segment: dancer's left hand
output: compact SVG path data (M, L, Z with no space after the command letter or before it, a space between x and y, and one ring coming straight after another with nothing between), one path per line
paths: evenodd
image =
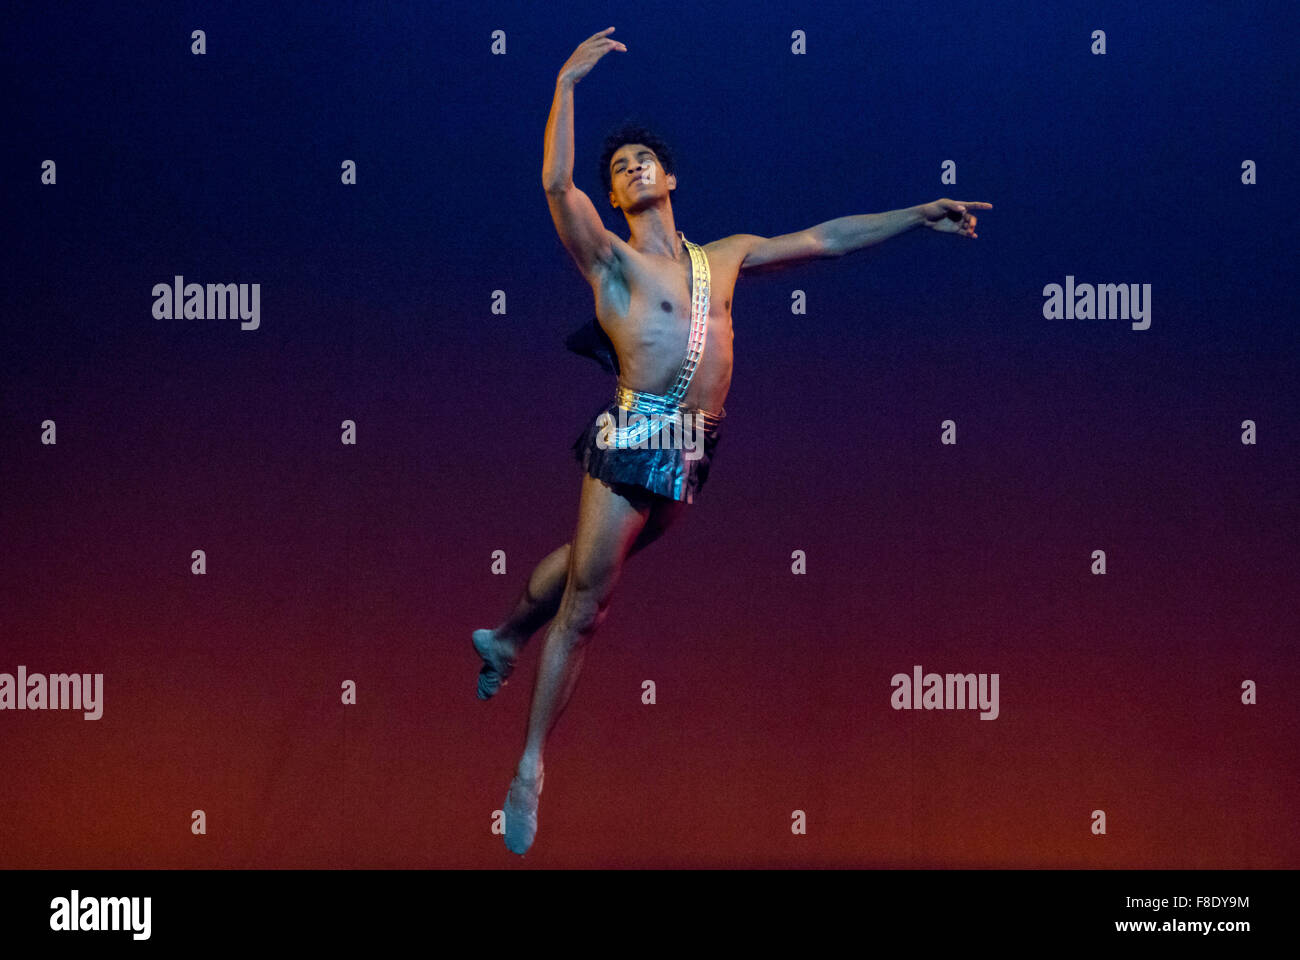
M920 207L926 226L944 233L953 233L972 238L979 237L975 230L977 218L970 210L977 209L992 209L992 204L987 202L959 201L943 198Z

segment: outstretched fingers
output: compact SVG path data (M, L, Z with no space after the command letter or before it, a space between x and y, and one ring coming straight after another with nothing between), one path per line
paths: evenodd
M606 49L619 49L626 52L627 47L620 42L611 39L607 36L614 31L615 27L611 26L594 34L588 38L587 43L594 43L598 41L604 40Z

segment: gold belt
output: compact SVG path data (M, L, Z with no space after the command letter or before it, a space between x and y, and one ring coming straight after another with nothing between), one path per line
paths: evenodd
M684 402L675 402L671 396L660 395L632 390L619 384L616 391L616 403L626 411L650 415L655 414L670 415L678 413L689 414L703 424L706 429L715 428L726 415L725 408L718 413L690 407Z

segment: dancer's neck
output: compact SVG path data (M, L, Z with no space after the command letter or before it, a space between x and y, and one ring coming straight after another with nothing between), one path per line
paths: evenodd
M651 207L628 216L630 235L629 245L638 252L663 256L678 261L683 253L682 237L676 229L672 211L667 202Z

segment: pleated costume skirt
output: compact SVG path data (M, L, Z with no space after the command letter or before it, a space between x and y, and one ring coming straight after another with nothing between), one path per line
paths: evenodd
M609 445L609 422L617 423L632 415L615 400L597 411L586 428L573 444L576 459L588 475L606 482L632 500L644 500L658 497L694 504L707 480L720 435L720 427L715 423L701 430L700 447L690 452L683 445L668 443L670 435L678 433L666 427L660 434L657 448L652 440L641 446L622 448ZM695 437L693 428L686 433ZM602 431L606 442L601 442Z

